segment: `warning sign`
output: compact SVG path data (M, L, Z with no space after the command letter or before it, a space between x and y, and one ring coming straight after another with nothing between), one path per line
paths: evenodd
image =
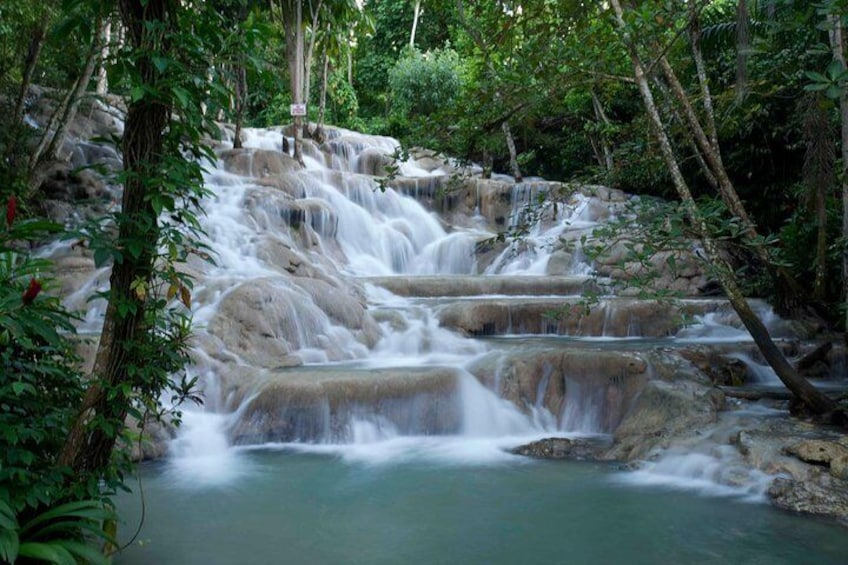
M306 104L299 103L301 104L290 104L290 116L306 116L307 112L307 108Z

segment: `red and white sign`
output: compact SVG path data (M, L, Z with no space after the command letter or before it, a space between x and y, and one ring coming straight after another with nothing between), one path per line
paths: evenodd
M307 108L306 104L300 103L298 104L290 104L290 116L307 116Z

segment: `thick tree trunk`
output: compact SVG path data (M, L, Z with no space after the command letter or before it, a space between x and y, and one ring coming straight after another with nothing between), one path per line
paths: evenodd
M292 99L293 103L298 104L303 103L303 91L302 82L304 41L302 23L302 0L291 0L288 6L288 10L284 9L283 13L286 33L286 53L290 76ZM303 132L303 118L299 116L293 116L294 142L293 156L299 163L303 164L302 146Z
M519 183L523 181L523 178L518 164L516 147L513 139L508 121L504 121L502 124L502 129L505 137L510 159L510 167L512 174L515 179L515 182Z
M81 410L71 428L59 458L59 464L69 466L77 475L98 474L106 467L119 434L109 426L122 426L128 412L131 399L125 395L122 384L137 385L137 378L128 368L143 366L142 352L148 329L145 324L144 300L131 288L134 280L150 281L158 236L157 217L150 203L151 180L160 175L159 167L163 159L163 133L170 117L170 107L151 98L143 98L130 104L127 114L123 143L124 167L127 174L123 195L118 240L143 243L138 255L123 253L122 260L115 263L110 278L110 297L93 372L94 379L85 396ZM147 22L162 22L167 26L178 4L168 0L120 0L119 4L122 17L134 49L148 53L136 61L143 83L157 88L157 77L150 56L168 47L153 35L159 33L154 26L146 27Z
M735 280L733 272L723 259L717 244L712 237L679 167L649 86L642 62L627 29L619 0L609 0L615 12L619 32L630 57L638 87L655 135L679 196L695 229L700 237L710 263L715 269L716 275L732 306L751 335L763 356L789 390L816 413L822 414L837 410L837 404L813 386L792 367L774 343L762 321L753 312Z

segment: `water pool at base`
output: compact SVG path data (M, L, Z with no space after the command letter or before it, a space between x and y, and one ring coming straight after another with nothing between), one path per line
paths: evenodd
M352 460L343 455L285 450L259 450L238 453L238 471L222 484L191 477L166 462L141 467L147 518L136 541L115 559L117 564L492 564L617 563L640 564L690 563L835 564L848 562L848 532L837 524L775 510L765 503L627 483L629 473L618 470L614 464L536 461L509 457L480 465L412 458L380 463ZM136 484L133 492L116 499L122 519L121 532L124 543L133 534L141 515L141 501Z

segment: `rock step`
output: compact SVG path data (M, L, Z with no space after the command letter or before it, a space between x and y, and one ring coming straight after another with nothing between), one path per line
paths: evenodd
M456 433L461 424L461 407L457 392L460 374L458 369L440 367L422 368L402 368L301 367L297 368L264 372L251 379L236 379L238 390L231 391L229 398L237 407L244 399L247 404L238 409L238 417L229 434L233 444L259 444L271 442L347 442L356 440L354 426L357 420L367 421L373 428L389 425L395 430L406 435L441 434Z
M604 299L595 304L584 302L580 297L558 298L498 298L454 301L436 306L436 313L442 326L476 336L515 334L551 334L581 337L640 337L651 338L671 336L677 333L692 316L713 312L726 312L730 322L735 317L725 300L715 299L684 300L679 302L612 298Z
M634 399L653 373L668 373L665 360L648 352L642 353L590 350L579 348L541 348L524 351L493 351L469 363L468 371L489 389L526 411L543 406L557 418L557 424L561 429L606 433L614 431Z
M395 294L406 297L451 297L497 295L518 296L579 296L589 292L597 292L598 288L592 277L583 275L542 277L538 276L491 276L469 275L440 275L436 276L400 276L364 277L358 280L384 288Z

